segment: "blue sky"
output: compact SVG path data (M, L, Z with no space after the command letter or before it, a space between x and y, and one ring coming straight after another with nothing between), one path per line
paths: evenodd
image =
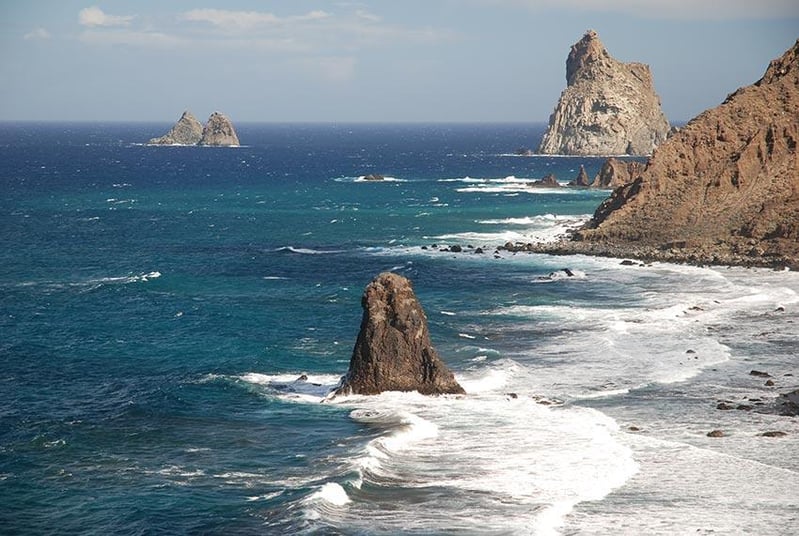
M187 108L201 119L220 109L236 121L503 121L546 122L565 84L565 60L570 47L588 28L595 29L610 52L617 60L649 63L666 113L671 121L684 121L721 102L733 90L758 80L770 60L782 54L799 36L799 2L792 0L394 0L333 1L277 0L138 1L4 0L0 5L0 120L174 121Z

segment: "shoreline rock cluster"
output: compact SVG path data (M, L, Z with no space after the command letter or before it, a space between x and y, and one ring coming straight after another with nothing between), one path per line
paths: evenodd
M191 112L186 110L168 133L163 136L150 139L147 145L184 145L215 146L240 146L239 140L231 121L224 115L218 112L212 113L204 127Z
M549 126L537 150L541 154L594 155L649 155L653 149L665 140L670 130L669 123L661 108L660 98L655 91L650 66L640 63L623 63L610 56L595 31L589 30L571 49L566 62L566 74L567 84L549 120Z

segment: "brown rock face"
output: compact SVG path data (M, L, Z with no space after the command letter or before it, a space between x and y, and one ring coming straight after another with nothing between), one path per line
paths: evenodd
M612 157L606 160L599 172L594 179L590 186L594 188L610 188L614 189L632 182L637 178L645 167L644 163L636 161L625 161Z
M633 182L615 190L611 197L600 205L593 218L577 236L584 241L609 243L632 247L638 245L696 250L700 256L709 251L725 255L746 255L762 265L764 259L783 259L790 265L799 263L799 109L799 41L781 57L772 62L761 80L732 94L720 105L699 115L662 145Z
M569 186L579 187L583 188L591 186L591 182L583 165L580 165L577 177L568 183Z
M545 154L598 155L647 155L667 137L669 124L661 109L660 100L655 91L651 73L647 65L639 63L622 63L611 57L595 32L590 30L572 47L566 63L567 86L561 95L554 112L550 117L548 129L537 152Z
M156 145L195 145L200 141L203 132L203 128L200 122L188 111L184 111L182 115L178 121L166 135L156 138L151 138L147 144Z
M362 298L363 316L360 330L350 363L349 370L336 394L355 394L372 395L387 391L417 391L425 395L446 394L464 394L464 391L433 348L429 336L426 316L413 291L410 281L402 276L391 273L382 273L367 286Z
M209 118L202 132L202 136L199 141L199 145L212 146L240 146L238 138L231 122L226 116L218 112L214 112Z

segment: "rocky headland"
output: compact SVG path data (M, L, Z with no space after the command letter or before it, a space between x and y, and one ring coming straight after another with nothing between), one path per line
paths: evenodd
M363 315L360 329L351 359L348 372L335 392L336 395L360 394L372 395L387 391L415 391L427 395L450 394L464 394L465 392L433 348L429 335L426 316L408 279L396 274L386 272L377 276L366 288L362 298Z
M799 269L799 115L799 40L781 58L772 61L761 79L730 94L722 104L697 116L660 146L646 164L608 160L595 182L623 183L600 205L591 219L583 228L573 230L571 238L548 244L505 244L504 249L553 254L581 254L694 264L754 266Z
M204 127L191 112L185 110L180 118L167 134L161 137L153 138L148 141L148 145L192 145L215 146L240 146L239 140L231 121L221 113L215 111L210 117Z
M670 129L668 121L661 109L660 99L655 91L652 75L648 66L641 63L623 63L610 56L595 31L589 30L571 49L566 62L567 87L562 93L549 122L549 126L538 149L540 154L597 155L650 155L654 148L665 140Z

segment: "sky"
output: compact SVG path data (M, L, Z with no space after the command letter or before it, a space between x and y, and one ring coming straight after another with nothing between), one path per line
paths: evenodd
M778 57L799 39L799 0L372 0L352 1L296 0L106 0L1 0L0 5L0 120L107 121L175 121L186 108L201 120L220 110L235 122L546 122L565 86L565 61L570 48L589 29L596 30L612 57L625 62L637 61L649 64L665 113L672 122L682 122L721 102L730 92L759 80L771 59Z

